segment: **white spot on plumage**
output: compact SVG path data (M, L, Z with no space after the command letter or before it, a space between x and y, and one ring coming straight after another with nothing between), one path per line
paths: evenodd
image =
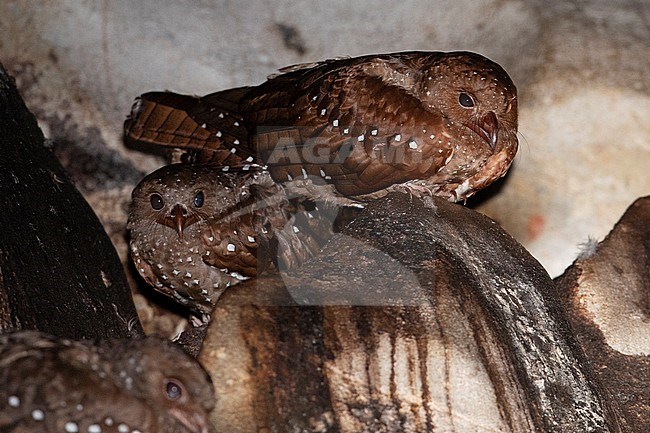
M339 123L339 121L340 120L336 119L332 122L332 124L334 127L338 127Z
M344 128L343 133L344 134L348 134L349 132L349 128Z
M34 420L38 421L42 421L44 418L44 413L43 411L39 409L36 409L31 412L31 416Z
M299 233L300 231L298 227L296 226L292 226L292 228L294 232L295 233Z
M469 185L470 181L469 179L466 179L463 183L454 190L455 193L457 198L460 198L465 196L468 191L469 191L470 187Z
M194 285L198 285L200 284L200 280L196 279L192 280L192 282Z
M376 136L378 133L378 129L374 128L376 129L372 129L371 131L371 135Z
M102 432L101 427L97 424L92 424L90 425L89 425L87 430L88 432L89 433L100 433Z
M219 114L218 117L222 119L224 118L224 113L223 112Z
M67 422L66 424L65 422L64 428L67 433L77 433L78 431L78 426L76 423L72 422Z
M287 173L287 178L289 181L293 180L292 176L291 175Z
M106 417L104 420L104 424L108 426L112 426L114 423L113 419L110 417Z
M401 134L397 134L394 136L394 140L398 142L401 141Z
M230 242L227 246L227 251L234 252L236 249L235 245L231 243Z
M247 171L250 170L250 166L251 168L250 164L245 164L242 168L243 171Z
M308 175L305 169L303 168L301 169L303 176L303 178L306 179L308 178Z
M326 109L322 109L320 113L321 116L325 116L327 111Z
M357 139L359 142L363 142L365 139L365 135L361 134L363 135L358 136Z
M186 272L186 274L184 276L188 278L192 278L192 276L190 272Z
M173 269L172 272L173 275L176 276L180 274L180 271L176 269Z
M237 272L233 272L229 275L239 280L243 281L249 279L249 277L246 277L241 274Z
M8 397L8 403L10 407L18 407L20 404L20 400L18 396L12 395Z
M215 238L213 236L209 236L211 237L208 237L209 242L213 242Z
M416 141L410 141L409 144L409 148L413 149L417 149L418 146Z
M249 242L253 243L255 242L255 238L252 236L248 236L247 239Z
M120 423L117 427L119 433L128 433L130 429L129 429L128 425L124 424L125 423Z
M201 128L206 129L207 127L206 123L203 123L201 126Z
M230 151L232 154L236 153L237 149L236 151L236 148L233 147L233 149L232 147Z
M236 121L232 124L235 126L239 126L240 125L238 121Z
M187 257L186 260L186 262L191 262L193 261L192 257Z
M323 178L324 176L325 178L326 174L321 168L320 170L320 174Z
M215 135L217 138L218 136L218 138L222 136L222 132L221 131L217 131Z
M250 156L245 160L248 162L253 162L254 158L251 156Z

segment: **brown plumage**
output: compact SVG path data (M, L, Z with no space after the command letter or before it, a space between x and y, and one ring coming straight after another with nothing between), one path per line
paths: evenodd
M287 184L312 197L347 197L356 201L383 196L392 189L405 189L417 194L430 193L455 201L465 199L505 174L517 150L517 103L516 88L507 74L499 65L480 55L467 52L405 52L326 61L287 68L261 85L228 90L201 97L184 96L171 93L147 93L139 98L125 126L127 140L152 143L191 151L195 160L219 166L242 167L254 163L266 167L275 181Z
M474 53L407 52L327 61L288 68L259 86L230 89L200 98L169 93L150 93L140 96L125 126L127 141L151 143L185 151L200 167L190 165L165 168L144 180L135 192L130 221L132 256L141 275L157 289L205 316L226 286L256 275L273 257L281 266L292 267L311 256L331 232L332 213L302 212L308 200L288 199L294 197L325 202L323 209L334 203L348 205L383 196L395 188L417 195L434 194L454 201L465 199L505 174L517 150L517 90L504 70L494 62ZM205 207L199 210L192 206L199 189L205 197ZM168 207L152 209L154 195Z
M295 267L316 252L332 232L336 209L326 204L317 205L309 201L288 197L286 190L272 180L267 171L227 170L189 164L176 164L161 168L143 179L134 191L128 225L132 259L141 276L158 291L174 299L205 319L220 295L227 287L254 276L273 263L283 268Z
M171 342L152 338L93 342L59 339L36 331L21 331L0 336L0 431L10 433L112 433L179 433L188 432L205 433L213 431L208 421L208 413L214 405L214 392L209 377L199 364Z

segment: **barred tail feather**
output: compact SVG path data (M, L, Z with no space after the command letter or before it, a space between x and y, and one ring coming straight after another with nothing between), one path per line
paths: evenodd
M247 132L242 120L237 113L214 104L215 97L209 101L197 97L166 92L149 92L138 97L124 126L126 144L143 143L169 148L185 150L192 154L194 159L201 162L233 167L245 164L245 160L253 154L247 144Z

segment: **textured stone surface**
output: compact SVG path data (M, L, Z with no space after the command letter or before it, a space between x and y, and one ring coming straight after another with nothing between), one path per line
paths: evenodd
M62 166L48 147L33 115L27 110L10 78L0 63L0 208L0 307L0 331L28 329L45 331L58 336L74 338L124 337L138 335L142 332L125 274L117 255L98 218L66 175Z
M556 281L559 297L563 301L579 340L603 386L619 407L625 431L636 432L645 430L650 423L650 346L649 331L650 247L650 197L643 197L630 206L615 227L601 243L590 245L562 277Z
M274 279L247 282L226 292L214 311L200 359L212 375L219 399L213 418L218 430L244 433L263 426L271 431L302 431L321 424L336 432L465 432L488 431L521 432L595 432L618 431L607 393L603 393L579 351L554 294L552 280L528 253L492 221L473 211L434 197L431 208L405 194L393 194L368 206L362 215L336 235L315 259Z

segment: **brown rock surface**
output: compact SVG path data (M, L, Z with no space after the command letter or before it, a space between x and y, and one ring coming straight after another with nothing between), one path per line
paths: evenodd
M650 423L650 306L649 302L650 284L650 197L643 197L634 202L606 238L597 245L593 245L556 281L559 294L564 304L579 341L609 398L619 406L624 423L625 431L636 432L645 431Z
M123 337L141 334L141 328L124 273L115 251L100 222L88 204L67 177L58 161L49 149L33 115L28 111L19 95L11 78L0 64L0 204L2 209L0 219L0 330L33 329L64 337L76 338Z
M538 263L493 221L466 208L434 198L429 207L405 194L394 194L370 206L326 246L321 255L298 270L244 284L227 291L215 309L200 358L213 377L219 400L212 420L222 431L290 431L294 429L379 432L464 431L555 432L617 431L616 420L582 356L553 295L552 281Z

